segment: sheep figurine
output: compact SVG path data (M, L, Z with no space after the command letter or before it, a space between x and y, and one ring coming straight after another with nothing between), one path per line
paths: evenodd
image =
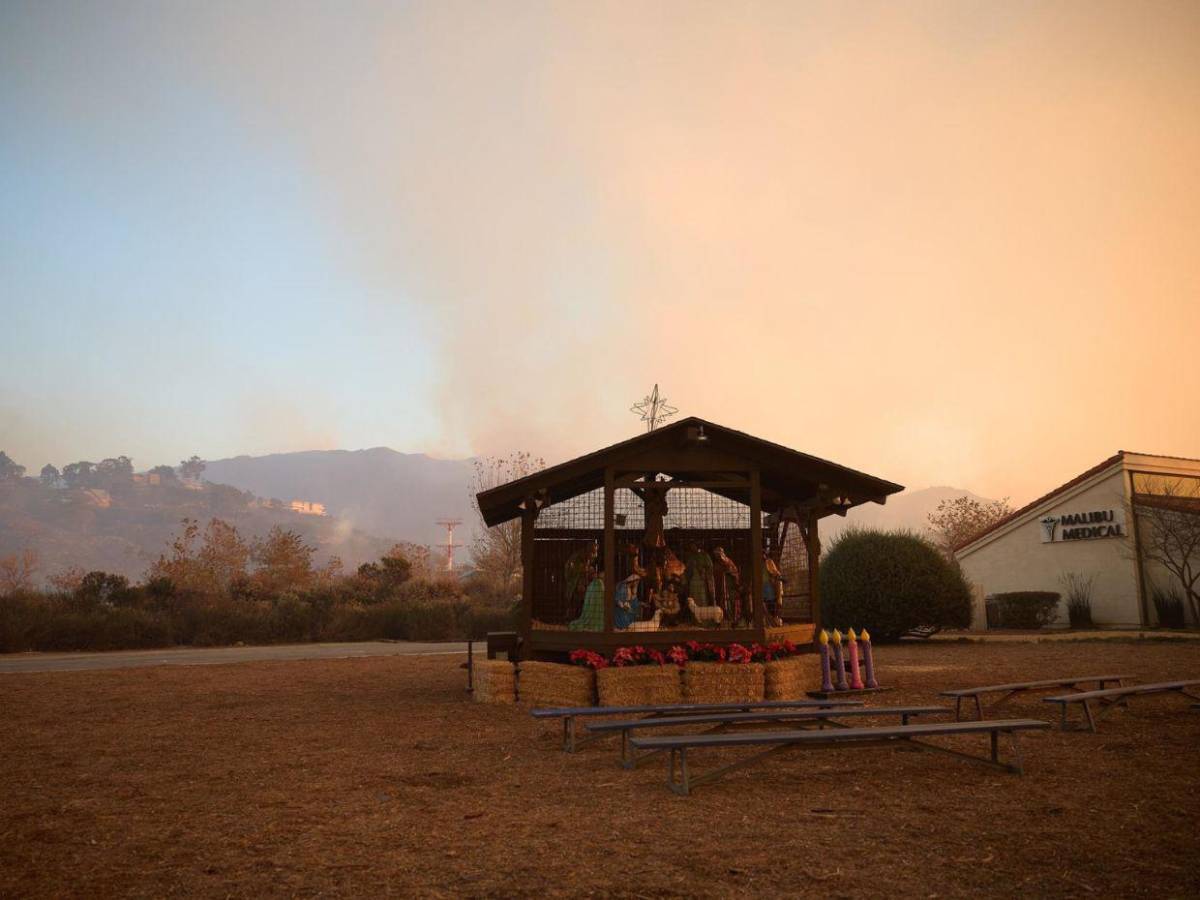
M656 611L651 619L643 621L632 622L624 631L633 632L641 632L656 631L660 629L660 624L663 613L661 609Z
M701 624L712 624L719 625L723 622L724 614L724 610L718 606L706 606L702 607L697 604L694 599L689 597L687 602L692 615L697 622Z

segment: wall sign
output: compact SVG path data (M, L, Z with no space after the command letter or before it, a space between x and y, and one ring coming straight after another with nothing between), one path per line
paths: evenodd
M1074 513L1067 513L1057 516L1046 516L1040 520L1042 543L1062 542L1126 536L1124 509L1118 508Z

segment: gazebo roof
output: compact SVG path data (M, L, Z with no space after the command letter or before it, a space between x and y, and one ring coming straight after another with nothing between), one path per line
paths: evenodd
M550 503L559 503L603 486L606 467L626 467L661 473L679 480L697 472L731 470L753 466L759 470L764 506L795 505L817 510L819 516L840 512L867 502L885 503L887 496L903 490L903 486L695 417L690 417L477 494L477 501L485 522L492 527L519 516L523 499L544 491ZM718 493L740 499L726 489L711 488Z

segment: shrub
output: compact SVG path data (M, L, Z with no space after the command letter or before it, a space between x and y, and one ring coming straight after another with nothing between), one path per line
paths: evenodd
M1164 589L1154 586L1152 590L1152 597L1156 612L1159 625L1168 628L1185 628L1184 600L1181 592L1175 587Z
M1024 591L995 594L993 598L996 602L999 621L999 627L1017 629L1040 629L1056 617L1060 596L1057 592L1035 591Z
M925 626L968 627L971 619L971 600L969 587L957 566L945 558L931 542L913 533L852 529L842 534L834 543L821 563L820 578L823 617L829 626L843 629L868 627L875 641L896 640L914 628Z
M1093 623L1091 611L1091 602L1095 575L1087 575L1077 572L1067 572L1060 576L1060 581L1066 592L1069 621L1072 628L1083 628L1092 627Z

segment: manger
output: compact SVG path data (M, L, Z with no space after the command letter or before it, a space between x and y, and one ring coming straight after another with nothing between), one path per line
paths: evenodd
M663 648L691 640L714 643L811 642L821 622L818 577L820 519L868 502L882 503L902 486L697 418L689 418L478 494L477 501L486 524L495 526L519 517L522 524L522 656L554 660L580 648L605 653L629 644Z

